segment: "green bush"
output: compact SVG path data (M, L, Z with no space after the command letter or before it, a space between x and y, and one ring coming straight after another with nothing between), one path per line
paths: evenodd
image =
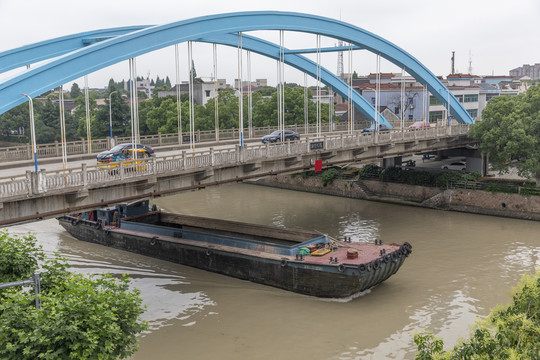
M301 173L301 177L304 179L308 179L307 178L315 175L315 172L312 170L304 172Z
M114 279L109 275L88 276L69 272L69 266L61 256L43 261L42 266L43 275L40 295L41 307L37 310L34 305L35 297L33 287L14 287L0 290L0 359L104 359L109 360L126 358L137 350L137 334L147 329L147 323L138 319L144 310L138 289L130 290L129 280L125 274L119 279ZM1 258L0 279L14 281L26 278L37 269L38 260L44 259L44 252L37 244L33 235L22 237L10 236L4 230L0 234L0 254Z
M322 182L325 187L327 184L331 184L335 178L339 175L339 171L337 169L333 168L328 168L330 169L326 169L320 176Z
M35 238L30 235L18 237L14 240L9 235L6 230L0 230L0 283L7 282L17 281L21 279L30 277L38 268L38 261L42 261L44 257L42 248L36 244Z
M524 196L540 196L540 189L535 186L533 186L527 185L529 186L525 186L520 189L520 194Z
M436 337L431 332L415 334L414 340L417 345L418 352L416 356L416 360L444 359L448 360L469 359L540 359L540 268L535 275L524 275L518 285L514 290L512 302L508 305L495 307L491 312L488 318L477 322L468 339L461 340L452 350L443 351L444 342Z
M408 174L408 179L407 183L411 185L434 186L435 184L435 177L436 176L431 173L424 171L406 171L410 174Z
M360 177L365 176L376 176L378 177L384 169L374 164L367 164L360 169L358 173Z

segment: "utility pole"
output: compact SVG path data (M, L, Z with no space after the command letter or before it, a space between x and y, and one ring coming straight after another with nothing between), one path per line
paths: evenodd
M455 74L455 66L454 68L455 62L455 51L452 51L451 64L451 73L452 75Z

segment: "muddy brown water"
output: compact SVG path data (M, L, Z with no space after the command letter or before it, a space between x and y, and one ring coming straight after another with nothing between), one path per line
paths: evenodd
M140 288L147 310L143 317L150 323L150 330L140 336L140 349L132 359L414 359L413 334L422 329L430 329L451 345L468 332L469 327L480 316L486 316L494 305L509 302L511 289L523 274L533 272L540 264L540 223L536 222L431 210L241 184L234 184L211 188L155 200L158 206L171 212L319 231L334 237L352 236L353 241L371 241L377 238L387 242L411 242L414 251L398 272L384 283L352 299L338 300L323 300L200 270L75 240L53 220L10 227L11 232L35 232L39 241L49 253L58 251L67 257L76 271L88 273L129 273L135 286Z

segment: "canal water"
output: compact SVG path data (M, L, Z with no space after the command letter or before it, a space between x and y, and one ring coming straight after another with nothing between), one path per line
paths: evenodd
M414 250L398 272L384 283L352 299L338 300L318 299L113 249L74 240L53 220L11 227L9 231L20 233L33 231L48 252L58 251L67 257L77 271L89 273L129 273L135 286L140 289L147 308L144 318L150 323L150 330L140 337L140 349L131 359L340 359L414 359L413 334L423 329L430 329L450 346L461 336L467 335L469 327L478 317L486 316L493 305L508 303L511 290L523 273L532 273L540 264L540 223L527 221L432 210L277 189L245 184L233 184L157 199L157 206L171 212L319 231L338 238L350 235L354 241L410 242Z

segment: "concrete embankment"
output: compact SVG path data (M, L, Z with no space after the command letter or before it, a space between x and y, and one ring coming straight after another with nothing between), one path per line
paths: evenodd
M527 197L516 194L493 193L477 190L456 189L446 190L435 188L367 180L335 180L330 184L324 185L319 177L309 177L305 178L300 175L293 176L289 175L278 175L257 180L251 183L286 189L375 201L422 207L433 209L457 211L477 214L498 216L530 220L540 220L540 197L536 196Z

